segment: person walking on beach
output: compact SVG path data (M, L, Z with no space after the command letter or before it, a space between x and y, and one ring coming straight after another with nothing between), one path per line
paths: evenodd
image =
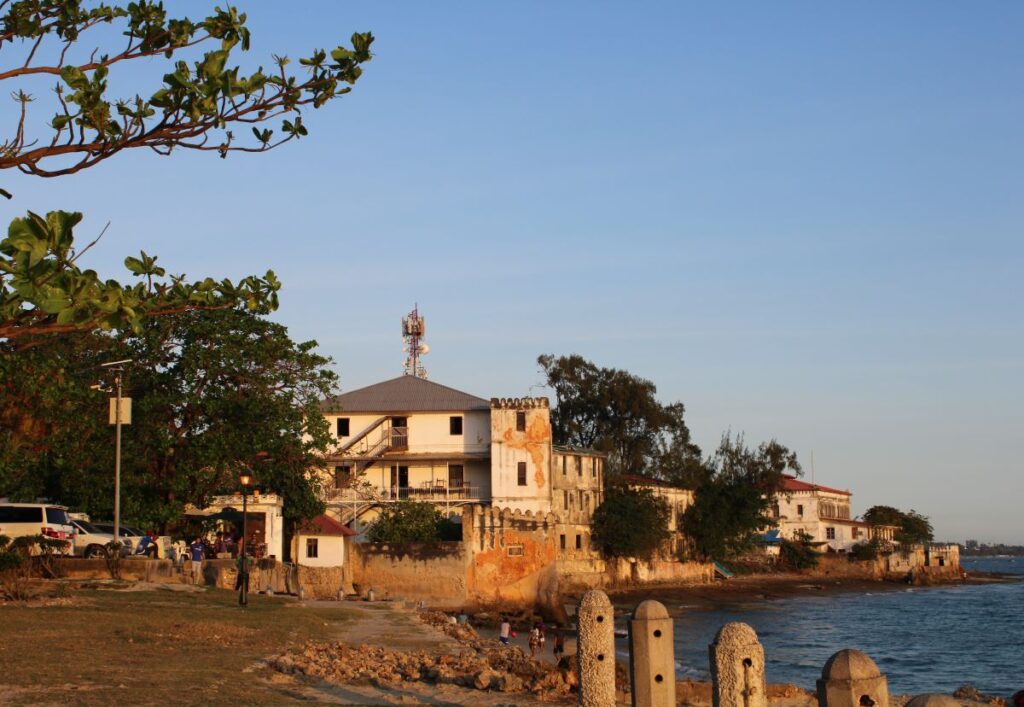
M511 632L511 626L507 618L503 618L502 622L500 626L499 641L504 645L508 645Z
M555 628L554 631L553 652L556 663L558 662L565 651L565 645L564 634L560 628Z
M538 638L539 644L538 646L541 656L543 656L546 640L546 628L543 622L538 622L537 626L538 634Z
M540 646L540 635L541 635L539 627L536 624L530 633L529 642L530 653L531 657L535 657L538 649Z

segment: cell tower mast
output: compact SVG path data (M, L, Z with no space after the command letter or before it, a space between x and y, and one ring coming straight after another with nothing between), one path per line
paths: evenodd
M402 318L402 334L404 342L403 351L407 353L404 365L404 374L424 379L428 378L427 372L420 362L420 357L430 352L430 346L421 340L425 333L425 319L418 313L418 304L407 316Z

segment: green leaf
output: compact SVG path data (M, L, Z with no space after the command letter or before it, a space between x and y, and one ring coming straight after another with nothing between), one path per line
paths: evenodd
M61 68L60 73L63 80L71 87L77 90L82 90L88 87L89 83L88 79L82 71L72 64Z

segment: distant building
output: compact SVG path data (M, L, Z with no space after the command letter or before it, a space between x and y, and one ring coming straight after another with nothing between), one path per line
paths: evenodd
M668 530L672 533L671 542L671 552L678 553L681 548L680 544L683 540L683 536L679 533L682 523L682 516L688 507L694 503L694 491L676 486L664 481L646 476L630 474L621 477L633 489L648 489L657 497L662 498L668 503L670 511Z
M780 538L792 540L798 537L801 532L809 536L811 543L820 549L841 552L847 551L854 545L876 538L885 541L892 541L894 529L890 526L872 526L864 521L853 518L851 512L852 492L809 483L788 475L783 478L782 492L775 497L771 513L778 526Z

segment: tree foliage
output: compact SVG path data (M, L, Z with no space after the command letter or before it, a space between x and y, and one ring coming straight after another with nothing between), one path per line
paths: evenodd
M848 553L848 558L852 561L872 561L876 560L879 554L879 541L872 540L858 543L852 546Z
M242 304L252 311L276 309L280 284L271 270L263 277L247 277L236 284L228 280L188 282L183 275L167 276L165 269L156 264L157 258L141 252L139 257L126 257L124 266L141 281L133 285L124 285L112 280L103 281L95 271L81 269L77 261L90 246L75 251L73 230L82 221L82 214L56 211L43 217L31 212L11 222L7 237L0 242L0 341L5 340L15 349L40 344L40 336L96 329L107 330L128 328L138 331L146 317L162 316L198 309L224 309Z
M115 357L135 359L125 378L125 394L133 398L133 423L124 429L122 459L122 506L124 517L149 527L161 526L180 516L186 502L203 506L212 494L236 491L239 471L251 467L260 490L282 494L286 519L309 518L323 511L316 470L332 441L318 402L332 393L337 379L327 359L315 353L315 342L293 343L284 327L242 310L181 313L147 322L139 334L57 337L16 357L0 357L9 395L0 404L0 417L6 422L0 437L0 494L24 499L44 495L97 516L110 516L113 493L113 432L107 424L106 396L88 389L100 372L92 364ZM270 459L261 464L261 451Z
M656 389L654 383L621 370L599 367L576 354L568 356L541 355L537 360L556 396L556 405L552 413L552 427L556 442L600 450L608 454L607 467L611 473L647 474L692 487L704 478L700 449L692 441L684 419L685 409L681 402L663 406L655 397Z
M454 540L452 523L443 517L436 507L432 504L420 501L402 501L384 508L367 530L366 535L371 542L398 544L418 542L434 542L442 540Z
M0 0L0 49L6 68L0 68L0 80L17 104L16 119L7 137L0 139L0 169L17 169L32 176L55 177L87 169L127 149L145 147L165 156L177 149L215 151L222 157L233 151L263 152L309 134L300 114L305 107L318 108L353 89L371 55L372 34L353 33L349 46L315 50L299 61L300 73L289 72L289 58L273 56L273 69L245 71L231 61L251 45L245 15L229 5L200 20L169 16L161 3L148 0L114 4L85 3L80 0ZM236 282L208 279L190 282L182 275L169 275L146 253L124 259L128 270L143 281L125 285L80 267L78 260L96 241L76 251L72 233L82 214L54 210L43 217L33 213L12 221L6 238L0 242L0 340L9 352L37 344L41 335L139 327L141 320L192 310L244 306L255 312L276 309L278 283L272 272ZM153 91L118 97L108 95L109 74L129 62L142 66L161 58L165 61L163 80ZM50 113L30 91L42 79L56 81ZM210 49L190 62L190 49L201 45ZM278 134L264 124L279 120Z
M811 545L812 537L801 529L793 539L783 539L780 548L780 564L785 568L795 570L811 569L818 566L819 560L819 554Z
M12 134L0 143L0 169L15 168L32 175L54 177L86 169L126 149L143 147L165 155L178 148L213 151L224 157L231 151L261 152L308 134L300 114L303 107L318 108L349 91L362 74L362 64L370 60L371 33L355 33L350 37L351 47L339 46L329 52L318 48L299 61L304 76L289 72L290 59L274 56L272 70L245 71L231 63L239 51L248 51L251 42L245 15L229 5L200 20L169 16L160 2L141 0L129 3L96 5L78 0L22 0L0 3L0 50L10 57L9 68L0 71L0 78L18 105L18 119ZM170 60L160 86L151 92L119 97L108 96L109 71L124 63L156 57ZM35 98L19 83L38 76L55 78L55 113L41 119L30 116ZM124 39L107 50L88 44L88 37L110 35L95 29L104 25L119 28ZM211 48L191 63L179 56L189 48L201 45ZM49 136L41 137L31 129L31 121L49 125ZM254 127L281 117L279 137L271 129ZM11 56L19 45L23 53Z
M863 516L864 520L873 525L888 525L898 527L894 537L895 542L914 544L924 544L932 541L934 537L933 527L927 517L913 510L905 512L893 507L881 505L877 505L868 509Z
M799 475L801 471L796 455L774 440L761 444L755 449L748 448L742 435L733 436L726 434L714 454L707 462L710 477L696 490L694 502L685 512L682 519L682 529L692 542L695 554L703 560L722 559L737 555L750 548L757 534L774 522L769 514L774 494L781 489L783 475L788 472Z
M669 529L670 509L666 499L655 496L650 489L633 489L621 483L607 488L603 501L594 512L592 541L605 555L617 557L651 557L671 535Z

